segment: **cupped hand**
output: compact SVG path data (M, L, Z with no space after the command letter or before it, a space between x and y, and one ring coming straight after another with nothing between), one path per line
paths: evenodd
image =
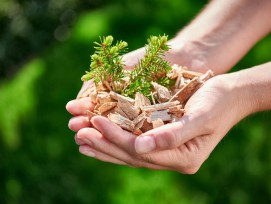
M96 116L91 119L91 123L92 127L86 127L83 121L75 127L71 127L76 131L78 130L76 137L76 141L80 146L80 153L94 157L100 160L118 164L123 164L136 167L143 167L153 169L167 169L189 174L195 173L207 158L218 143L235 124L241 119L246 116L246 109L240 105L240 94L237 89L234 89L235 81L231 74L227 74L214 77L208 81L190 98L185 107L186 111L184 116L174 123L165 125L147 132L139 136L134 135L122 129L105 118L100 116ZM91 109L93 107L86 107L84 98L76 105Z

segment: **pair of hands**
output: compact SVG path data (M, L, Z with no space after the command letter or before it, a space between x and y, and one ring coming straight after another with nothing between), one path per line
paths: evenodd
M133 134L122 129L105 118L100 116L95 116L89 121L87 114L87 110L93 110L94 106L88 98L82 98L71 101L67 104L66 109L74 116L69 122L69 128L77 133L75 137L76 143L80 146L79 151L83 154L103 161L108 162L136 167L140 167L163 170L172 170L187 174L191 174L196 173L218 143L226 134L244 115L238 103L238 93L235 93L234 86L234 80L232 74L225 74L216 76L209 80L190 98L185 107L186 113L177 122L160 127L149 131L139 136ZM144 49L140 49L123 56L128 69L136 63L140 57L144 55ZM194 65L195 69L202 67L204 68L205 62L200 60L196 61L191 60L189 65ZM174 56L174 50L165 57L173 63L176 63ZM83 85L81 91L87 87L92 82L88 82ZM183 60L178 58L179 64Z

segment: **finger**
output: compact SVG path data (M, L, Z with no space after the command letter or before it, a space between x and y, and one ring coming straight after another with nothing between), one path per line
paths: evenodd
M134 146L135 140L137 136L124 130L117 125L108 120L107 118L99 116L96 116L91 119L91 121L92 125L98 130L106 137L106 139L110 141L125 151L132 155L136 154L136 152Z
M139 154L143 154L151 152L175 148L188 141L194 137L201 135L206 134L205 132L201 132L201 127L202 121L195 117L190 115L185 115L177 122L165 125L155 129L149 131L136 138L135 145L135 151Z
M76 144L81 145L85 145L86 143L81 139L77 137L77 135L76 133L74 137Z
M68 124L68 127L72 130L76 132L83 128L87 127L91 127L91 124L88 117L86 116L78 116L71 118Z
M82 98L74 100L68 102L66 106L67 111L73 115L87 115L87 111L90 110L91 112L94 108L94 104L91 102L89 97L85 97L87 98Z
M98 152L100 152L118 160L122 161L130 166L147 168L160 170L165 169L169 169L169 168L150 163L140 160L130 155L126 152L115 145L102 136L102 134L95 129L91 128L83 128L77 133L77 137L81 139L83 141L89 146ZM110 162L112 161L107 161Z
M101 152L97 151L96 150L92 148L87 145L81 145L79 148L79 152L87 156L92 157L105 162L109 162L115 164L123 165L127 165L126 163L122 161L112 157L108 155Z

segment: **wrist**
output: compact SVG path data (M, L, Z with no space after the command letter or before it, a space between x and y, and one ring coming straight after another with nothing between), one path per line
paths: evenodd
M267 63L262 65L261 65L248 69L229 74L228 75L233 78L233 91L238 99L239 105L237 105L242 107L244 116L250 115L252 113L271 109L271 94L270 90L271 84L271 63Z

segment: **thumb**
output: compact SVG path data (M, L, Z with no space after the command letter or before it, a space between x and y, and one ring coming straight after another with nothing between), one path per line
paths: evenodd
M138 154L142 154L149 153L155 151L170 149L175 148L195 137L199 135L196 134L201 131L197 128L194 127L201 127L199 123L200 123L199 120L193 119L187 115L184 115L179 121L156 128L145 133L137 137L135 141L135 149Z

